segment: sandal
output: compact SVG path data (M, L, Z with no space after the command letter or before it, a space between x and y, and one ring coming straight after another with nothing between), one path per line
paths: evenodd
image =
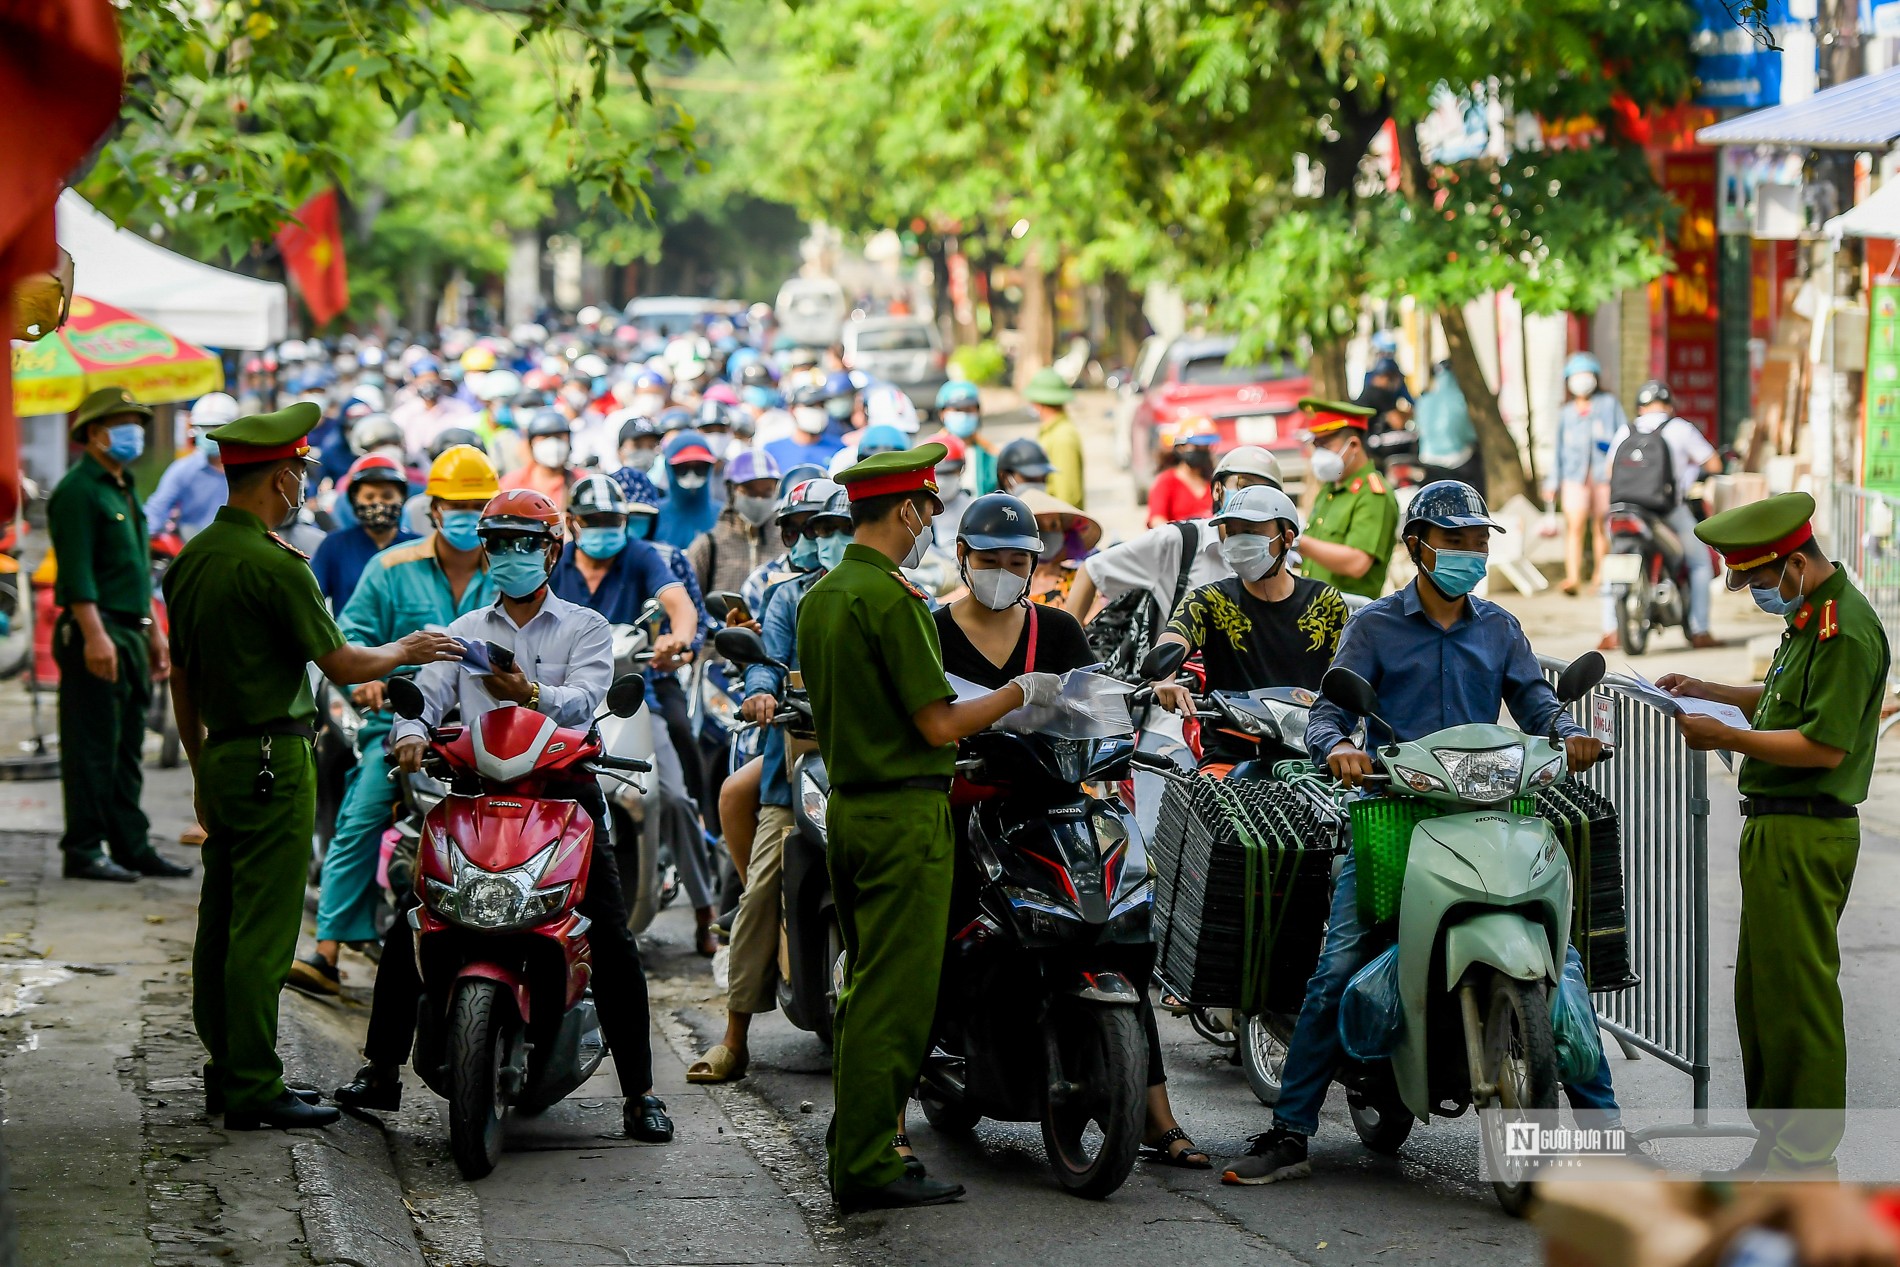
M1143 1146L1148 1150L1144 1155L1147 1160L1184 1169L1208 1170L1212 1168L1211 1157L1196 1146L1183 1128L1176 1126L1163 1134L1156 1142ZM1173 1142L1184 1142L1189 1146L1177 1152L1170 1149Z
M1160 1009L1173 1016L1180 1017L1189 1015L1192 1010L1191 1006L1172 993L1164 993L1160 996L1158 1005Z
M925 1163L913 1153L900 1153L900 1158L908 1174L913 1174L919 1178L927 1174ZM909 1149L911 1144L907 1134L900 1132L893 1136L892 1145L893 1149Z
M686 1082L694 1084L721 1084L737 1080L745 1075L749 1062L749 1056L738 1055L722 1043L710 1049L705 1056L693 1063L686 1072Z

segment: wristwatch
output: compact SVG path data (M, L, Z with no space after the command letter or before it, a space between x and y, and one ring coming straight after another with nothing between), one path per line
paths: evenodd
M538 706L541 688L539 682L531 682L530 685L529 697L526 705L529 709L538 711Z

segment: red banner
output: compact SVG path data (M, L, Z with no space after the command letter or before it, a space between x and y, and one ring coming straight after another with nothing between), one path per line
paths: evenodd
M295 279L314 323L320 327L345 311L348 303L348 285L336 190L332 189L316 196L299 209L297 221L282 225L275 236L287 267Z
M1677 414L1700 427L1712 443L1718 436L1720 414L1718 336L1716 207L1717 185L1716 155L1711 151L1666 154L1662 161L1662 186L1681 210L1669 248L1674 270L1665 278L1663 299L1664 376L1674 396Z

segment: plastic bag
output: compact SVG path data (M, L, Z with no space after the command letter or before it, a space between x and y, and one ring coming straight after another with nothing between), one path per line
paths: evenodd
M1135 731L1127 699L1138 687L1085 667L1061 674L1059 696L1053 704L1037 707L1026 706L1009 712L995 724L997 729L1021 733L1033 733L1061 739L1113 738L1131 736ZM960 702L989 693L984 688L952 674L948 679Z
M1551 1002L1552 1021L1560 1079L1567 1084L1583 1081L1595 1073L1604 1057L1596 1018L1591 1004L1580 957L1573 945L1568 951L1562 976Z
M1394 945L1370 961L1353 976L1342 997L1339 1012L1339 1035L1346 1053L1355 1060L1367 1062L1389 1058L1395 1051L1404 1029L1403 1009L1400 991L1398 946Z

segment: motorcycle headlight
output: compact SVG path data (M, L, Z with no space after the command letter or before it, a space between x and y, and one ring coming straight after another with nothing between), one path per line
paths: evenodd
M737 710L732 697L724 691L709 684L704 693L704 704L708 716L722 728L729 729L734 723Z
M1394 776L1415 793L1444 792L1448 790L1443 780L1424 772L1407 767L1395 765L1391 767Z
M1062 783L1079 784L1087 773L1090 742L1085 740L1055 740L1048 746L1055 774Z
M1524 748L1521 744L1481 750L1435 749L1432 753L1452 780L1452 790L1461 798L1478 804L1490 804L1509 799L1517 793L1521 782Z
M826 818L827 798L824 790L809 770L801 770L799 777L799 794L801 810L809 820L821 830L826 829Z
M1555 783L1565 771L1565 756L1560 754L1535 771L1530 777L1528 786L1532 788L1543 788Z
M537 885L559 842L552 843L523 866L500 872L487 872L473 865L451 840L448 845L452 884L429 878L424 883L424 899L432 911L463 926L488 931L512 929L536 923L565 905L571 887L567 882L543 888Z

